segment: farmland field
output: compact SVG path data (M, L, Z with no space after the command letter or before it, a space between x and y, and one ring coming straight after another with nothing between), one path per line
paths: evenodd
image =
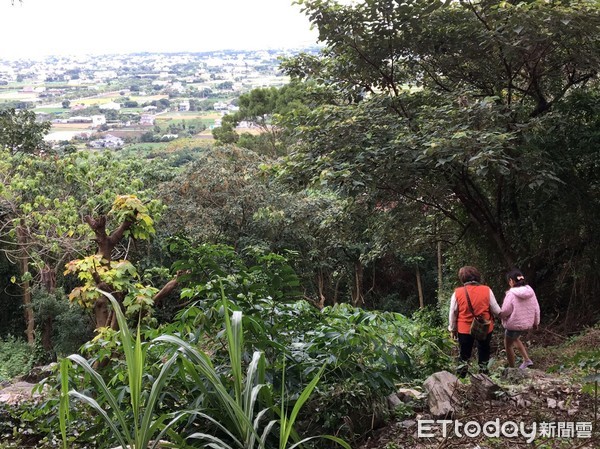
M25 93L14 90L10 90L12 91L8 91L0 93L0 101L33 101L37 99L37 93Z
M49 141L68 141L72 139L85 130L53 130L45 136L44 135L44 140Z
M213 111L209 112L201 111L188 111L184 112L170 111L172 112L164 113L157 117L158 120L185 120L201 118L202 119L211 119L213 120L220 117L221 115L220 113Z
M128 97L130 101L136 101L141 104L169 97L165 95L131 96L125 95L121 96L118 92L113 91L111 92L104 93L89 97L83 97L70 100L70 105L81 104L86 106L101 105L115 101L124 97ZM51 105L47 105L44 107L60 107L60 104L53 104Z
M136 101L141 104L142 103L150 102L155 101L159 101L157 100L168 98L168 95L162 94L160 95L148 95L144 96L130 95L124 95L128 97L129 97L130 101ZM117 98L119 97L114 97Z
M63 124L60 123L56 124L52 124L52 128L58 130L80 130L91 129L91 124L89 123L67 123Z
M176 111L163 114L156 117L156 124L160 126L168 126L173 123L178 124L183 121L188 122L191 124L202 124L208 128L214 124L216 119L221 117L221 113L213 111L209 112L199 111L177 112Z
M70 140L80 133L85 132L96 132L91 128L89 123L71 123L67 124L52 124L49 134L45 136L45 140L49 141L64 140Z
M35 112L39 113L56 114L67 113L71 110L60 107L61 108L55 107L37 107L36 109L35 107Z

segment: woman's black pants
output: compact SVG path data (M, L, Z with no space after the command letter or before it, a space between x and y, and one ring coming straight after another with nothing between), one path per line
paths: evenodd
M480 373L487 373L487 367L490 357L490 345L492 333L490 332L485 340L475 340L474 337L469 334L458 333L458 339L460 350L458 374L459 377L465 377L468 370L468 362L471 357L474 343L477 341L479 370Z

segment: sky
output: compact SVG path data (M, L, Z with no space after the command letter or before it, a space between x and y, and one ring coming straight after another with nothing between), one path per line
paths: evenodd
M2 22L0 29L0 58L25 58L49 55L124 53L143 51L154 52L201 51L225 49L254 49L287 48L317 44L317 31L311 29L308 19L301 11L299 5L292 5L292 0L25 0L21 1L0 0L0 15Z

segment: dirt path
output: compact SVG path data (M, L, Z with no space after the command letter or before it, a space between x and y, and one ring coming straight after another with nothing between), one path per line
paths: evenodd
M383 428L373 431L371 437L355 449L445 449L449 448L494 449L534 448L539 449L583 449L600 448L600 433L594 423L598 423L594 410L595 400L593 394L583 391L585 386L592 386L582 382L585 372L580 370L576 366L562 370L557 368L562 364L568 367L570 358L581 351L597 351L600 346L600 330L592 329L578 337L569 339L558 336L550 346L542 346L544 332L529 336L530 353L538 368L529 370L507 369L503 366L503 352L497 348L498 361L489 376L501 388L495 399L481 400L469 377L460 384L455 394L455 413L444 420L437 419L430 414L425 400L417 401L402 407L399 416Z

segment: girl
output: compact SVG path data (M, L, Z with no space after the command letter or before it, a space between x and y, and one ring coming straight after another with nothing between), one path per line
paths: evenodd
M509 367L514 367L515 363L515 358L514 347L515 345L523 357L523 361L519 368L525 369L533 365L525 346L520 338L523 333L533 328L537 329L540 321L540 310L538 301L534 291L527 283L524 276L520 271L515 269L507 274L507 280L510 288L506 293L503 303L500 315L505 329L505 346Z

